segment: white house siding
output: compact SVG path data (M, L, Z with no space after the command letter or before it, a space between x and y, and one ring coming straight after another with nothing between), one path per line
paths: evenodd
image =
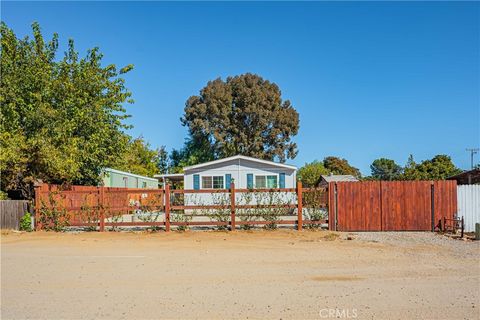
M277 175L277 184L279 184L279 177L280 173L285 173L285 188L296 188L296 169L283 168L272 164L263 163L242 159L235 159L224 162L210 165L195 169L186 170L184 178L184 189L194 189L193 176L198 173L200 180L200 189L202 189L202 176L223 176L224 182L225 183L225 174L231 174L232 180L235 184L235 189L247 189L247 174L253 174L254 184L256 175ZM223 201L229 202L229 194L218 194L201 193L197 194L185 194L185 205L217 204ZM295 199L296 204L296 195L289 193L280 193L281 201L288 203L291 199ZM239 192L236 196L236 202L241 205L243 197ZM253 201L249 204L255 204L257 201Z
M465 224L465 231L470 232L475 232L475 223L480 223L480 185L458 185L457 188L458 216L459 218L463 217Z

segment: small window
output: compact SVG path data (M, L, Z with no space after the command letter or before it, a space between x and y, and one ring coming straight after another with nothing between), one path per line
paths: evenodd
M216 189L220 189L224 188L224 177L222 176L214 176L213 179L213 188Z
M223 176L202 176L202 189L223 189L224 187L224 181Z
M260 176L255 176L255 187L258 188L266 188L270 189L277 188L278 184L277 183L277 176L273 175L263 176L258 175Z
M266 176L256 176L255 179L255 184L256 188L266 188Z
M142 188L147 188L147 183L146 182L142 182Z

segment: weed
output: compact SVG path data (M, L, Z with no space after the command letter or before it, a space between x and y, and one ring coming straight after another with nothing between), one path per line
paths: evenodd
M29 212L26 212L22 217L20 221L20 224L19 228L21 231L25 231L29 232L32 231L32 225L31 227L32 220L31 216Z
M41 201L39 222L45 230L62 231L69 225L70 215L66 210L59 205L59 201L55 198L59 193L56 191L49 193L48 202L47 204L44 200ZM60 195L63 200L65 196Z

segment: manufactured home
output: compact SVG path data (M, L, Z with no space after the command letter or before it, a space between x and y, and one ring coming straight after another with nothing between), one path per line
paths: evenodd
M245 189L261 189L266 188L270 189L279 188L296 188L296 172L297 168L295 166L239 155L230 157L183 168L184 170L184 188L197 190L202 189L230 189L230 182L234 182L236 188Z
M183 178L184 189L189 190L202 190L229 189L232 182L234 183L236 189L273 189L296 188L296 174L297 168L294 166L240 155L230 157L186 167L183 174L174 174L156 175L164 186L169 180L173 182L177 181ZM200 194L191 194L185 195L185 205L198 204L211 204L222 200L213 198L220 196L213 194L204 193ZM286 193L283 197L289 196L294 197L295 193L290 194Z
M158 180L154 178L139 175L110 168L104 168L102 176L102 185L106 187L134 188L158 189Z

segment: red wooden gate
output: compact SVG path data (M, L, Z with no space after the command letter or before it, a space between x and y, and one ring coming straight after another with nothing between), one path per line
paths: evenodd
M456 195L456 181L367 181L365 182L344 182L330 183L329 190L329 218L331 230L346 231L432 231L440 226L441 222L444 217L451 219L457 212Z

